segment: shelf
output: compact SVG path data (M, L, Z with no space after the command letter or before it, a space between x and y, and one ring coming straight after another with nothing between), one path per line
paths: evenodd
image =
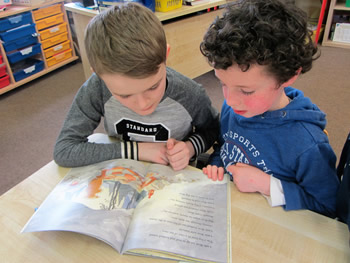
M334 6L334 10L341 10L350 11L350 7L345 7L345 3L340 3L342 4L337 4Z
M0 18L5 26L11 23L11 26L6 26L10 29L1 35L4 42L0 42L0 52L6 67L7 73L10 78L10 84L0 89L0 95L27 83L50 72L78 59L75 53L71 32L68 23L68 19L64 7L64 0L48 0L45 2L30 6L11 6L5 11L0 13ZM40 44L40 53L37 49L31 55L19 53L28 47L33 47L32 38L29 42L26 36L33 37L32 26L34 24L34 31L38 36L47 30L54 28L51 34L46 34L45 40L40 37L35 38L35 48ZM18 24L8 22L12 16L24 18L28 15L21 17L20 14L30 12L30 30L23 31L22 25L16 26ZM46 57L45 52L50 48L61 44L69 40L70 45L63 46L68 49L61 52L69 50L72 52L62 58L58 52L50 55L50 57ZM26 63L32 63L37 60L42 66L37 68L32 64L27 65ZM16 61L10 59L14 53L18 56ZM10 44L11 49L5 50L4 45ZM21 30L16 36L13 32L17 29ZM31 75L33 71L25 72L29 70L34 70L41 70ZM49 44L44 47L43 43L50 40ZM65 38L57 38L64 34ZM24 23L29 23L27 20L23 19ZM3 38L7 35L7 39ZM14 77L14 69L16 72ZM17 44L12 44L13 41ZM37 26L40 24L42 27ZM11 31L13 33L7 33ZM22 63L23 60L23 64L15 64ZM59 26L64 24L64 26ZM16 68L18 66L21 68Z
M323 41L322 45L325 46L337 47L342 48L346 48L350 49L350 42L349 44L341 42L334 41L327 39L329 40Z
M350 14L350 7L345 7L345 3L346 2L342 1L331 0L326 24L322 43L323 46L327 46L334 47L350 49L350 43L346 43L334 41L333 42L330 38L329 40L332 25L333 23L334 12L337 11L344 11L349 12L349 16ZM339 2L341 3L336 3Z
M29 11L33 10L34 9L39 8L43 6L53 4L62 2L62 0L54 0L50 1L47 1L39 4L35 4L31 6L20 6L12 5L6 8L6 10L2 12L0 12L0 18L3 18L14 15Z
M211 1L205 3L199 4L195 6L188 6L184 5L177 9L172 10L167 12L155 12L155 14L161 22L168 20L190 14L200 11L206 10L206 9L215 7L225 5L231 2L236 2L233 0L209 0ZM99 13L98 10L91 10L77 5L73 2L74 3L69 3L65 4L65 7L67 11L69 11L84 15L85 16L93 17L97 15Z

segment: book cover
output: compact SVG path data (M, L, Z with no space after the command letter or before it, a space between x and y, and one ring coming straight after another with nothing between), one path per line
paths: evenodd
M76 232L94 237L107 243L121 253L197 262L231 262L230 194L227 177L223 182L214 182L209 179L199 170L192 168L175 172L170 167L156 164L149 164L131 160L119 159L71 169L40 206L24 227L22 232L48 231L69 231Z

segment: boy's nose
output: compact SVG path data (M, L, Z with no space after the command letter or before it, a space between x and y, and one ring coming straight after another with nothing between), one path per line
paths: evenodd
M148 105L148 100L145 96L141 95L139 95L136 97L136 101L135 102L138 107L138 108L143 109L147 107Z
M226 94L225 98L228 105L232 107L235 107L240 105L240 99L238 95L233 92L227 91Z

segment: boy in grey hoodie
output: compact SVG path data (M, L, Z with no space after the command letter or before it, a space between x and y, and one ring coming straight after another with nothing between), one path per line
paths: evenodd
M200 85L166 66L166 59L170 49L167 44L165 35L162 25L152 11L141 5L133 3L115 6L101 13L93 18L86 29L85 40L85 45L89 61L94 73L82 86L76 95L57 140L54 151L54 159L58 165L69 167L82 166L111 159L126 158L152 162L171 166L176 170L183 169L200 154L208 150L216 140L219 133L219 117L204 89ZM104 126L108 135L117 138L118 142L111 144L102 144L89 142L88 138L100 123L102 117L104 117Z

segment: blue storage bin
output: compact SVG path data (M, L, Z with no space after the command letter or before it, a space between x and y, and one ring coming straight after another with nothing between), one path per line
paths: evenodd
M35 24L27 24L16 28L8 30L4 32L0 33L0 37L4 42L11 41L21 38L25 36L32 35L36 35L36 33Z
M5 52L9 52L15 50L20 49L33 44L38 43L38 39L37 37L32 35L29 35L22 38L14 40L15 41L4 42L3 45Z
M41 53L41 45L42 44L38 43L37 44L26 47L15 52L13 52L9 54L7 54L7 57L10 63L15 63L19 61L23 60L29 57L31 57L37 54Z
M32 21L32 16L30 12L26 12L28 13L23 13L19 15L10 16L4 19L1 19L0 22L0 31L5 31L21 26L26 24L30 24L34 21Z
M31 58L26 58L28 59L19 62L15 64L11 67L13 72L13 76L16 82L26 78L39 72L43 70L44 68L44 62L40 60Z
M143 5L145 6L154 12L155 12L155 0L142 0Z

